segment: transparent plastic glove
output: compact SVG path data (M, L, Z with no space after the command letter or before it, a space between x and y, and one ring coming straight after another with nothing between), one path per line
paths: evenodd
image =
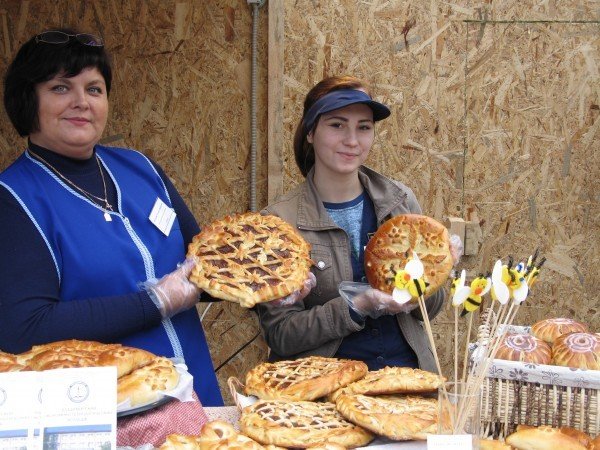
M201 291L198 287L189 281L189 277L193 268L196 263L194 258L188 258L174 271L164 276L160 280L152 279L140 284L146 290L152 300L158 308L163 318L169 318L192 307L198 302Z
M290 306L294 304L303 300L317 284L315 275L310 271L308 278L304 281L302 289L294 291L289 295L280 299L274 300L270 303L276 306Z
M464 246L460 236L453 234L450 237L450 244L449 248L453 261L453 266L457 266L459 262L461 257L464 253Z
M346 300L350 308L363 318L370 317L375 319L383 315L391 315L403 312L407 313L419 305L415 302L409 302L405 304L401 304L395 301L391 295L373 288L368 283L361 283L344 281L340 283L338 290L342 298Z

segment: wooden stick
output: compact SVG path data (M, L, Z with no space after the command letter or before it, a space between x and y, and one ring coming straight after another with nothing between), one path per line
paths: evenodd
M458 308L454 306L454 381L458 383L458 325ZM464 374L464 368L463 371ZM468 344L468 339L467 342Z
M468 352L469 354L468 347L469 347L471 331L473 319L473 312L469 314L469 318L467 330L466 340L465 347L465 351L463 363L463 369L462 374L461 381L466 382L466 374L468 363Z

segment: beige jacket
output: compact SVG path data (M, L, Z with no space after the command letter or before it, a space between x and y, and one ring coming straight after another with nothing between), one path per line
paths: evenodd
M317 279L317 285L303 301L291 306L274 306L267 303L256 306L264 338L271 349L270 360L293 359L310 355L334 356L344 337L363 328L351 319L348 306L338 292L338 286L341 281L353 279L349 241L346 232L335 224L323 206L313 181L313 168L303 183L270 205L261 212L278 216L295 226L312 247L311 257L315 264L312 269ZM359 173L360 180L373 202L379 226L393 216L405 213L422 213L413 191L404 185L363 166ZM433 356L422 322L422 317L418 309L408 314L401 313L396 316L400 327L408 343L416 353L421 369L437 372ZM444 302L445 292L439 291L426 301L430 320L438 314Z

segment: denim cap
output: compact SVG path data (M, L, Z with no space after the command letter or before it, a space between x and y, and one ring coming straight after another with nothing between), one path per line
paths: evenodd
M391 113L387 106L374 100L366 93L362 91L354 89L343 89L333 91L321 97L312 105L306 113L303 119L303 130L307 133L312 130L320 115L335 110L354 104L361 103L370 107L373 112L373 120L378 121L387 118Z

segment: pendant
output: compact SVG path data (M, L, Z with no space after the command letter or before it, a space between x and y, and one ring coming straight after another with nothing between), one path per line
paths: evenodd
M109 222L112 221L111 215L107 212L104 212L104 217L105 221Z

